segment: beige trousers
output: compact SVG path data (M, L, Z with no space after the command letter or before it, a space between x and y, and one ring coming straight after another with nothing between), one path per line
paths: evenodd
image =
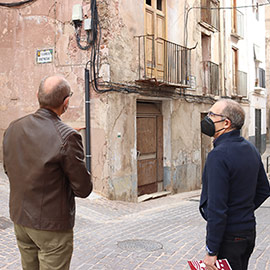
M14 224L14 229L17 240L17 243L21 254L21 258L22 266L23 270L68 270L70 265L71 258L73 250L73 230L63 231L49 231L37 230L29 228L16 224Z

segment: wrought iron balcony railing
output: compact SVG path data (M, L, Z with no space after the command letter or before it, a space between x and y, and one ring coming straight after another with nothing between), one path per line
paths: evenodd
M190 68L191 49L182 46L172 42L170 42L162 38L156 38L152 35L145 35L141 36L138 36L138 44L139 80L153 79L159 82L163 82L164 84L175 85L180 85L188 87L188 81L187 79L189 74Z

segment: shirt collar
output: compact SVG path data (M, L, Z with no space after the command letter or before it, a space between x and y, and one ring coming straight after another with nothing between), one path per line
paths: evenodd
M51 110L47 108L39 108L36 113L41 114L48 117L49 116L55 117L59 119L60 121L61 119L56 113Z
M213 143L214 147L215 147L224 142L224 141L231 140L234 138L240 138L240 130L235 130L237 129L233 130L229 132L225 133L221 135L213 141Z

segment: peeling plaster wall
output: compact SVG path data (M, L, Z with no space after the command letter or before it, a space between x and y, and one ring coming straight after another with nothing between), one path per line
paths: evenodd
M212 105L208 104L188 103L183 100L167 100L163 102L162 112L163 110L164 128L164 188L174 193L175 193L199 189L201 186L202 163L201 156L201 132L200 128L201 114L203 112L207 112Z
M109 96L109 101L110 105L108 119L109 124L108 139L108 160L111 176L109 180L109 198L121 200L136 201L137 199L137 182L136 143L136 98L132 95L115 94Z
M137 172L135 136L136 134L136 98L132 95L126 95L114 93L105 94L97 98L92 99L91 104L93 113L91 116L91 141L93 157L92 158L92 168L95 191L111 199L127 201L137 201Z
M74 94L71 100L69 109L63 116L63 120L75 128L84 128L84 68L86 63L90 58L90 52L80 50L76 43L74 27L71 23L72 8L74 4L82 4L84 13L89 15L90 1L74 0L49 0L45 3L39 1L19 9L0 8L0 16L4 26L1 32L0 47L0 83L2 95L0 102L1 121L0 126L0 132L1 140L4 130L12 120L24 115L35 111L38 107L36 92L40 81L45 75L57 73L63 74L71 84ZM115 93L97 94L91 89L91 139L92 161L92 176L95 191L111 199L137 201L137 168L136 145L136 101L139 96ZM138 1L135 5L133 0L104 0L98 2L99 15L102 31L100 54L101 63L100 74L104 81L128 83L137 79L138 73L138 41L135 36L144 35L144 1ZM165 176L164 185L175 192L198 188L200 184L200 163L199 128L200 112L199 105L194 105L178 100L163 100L164 132L164 176L168 172L169 177ZM48 49L53 48L54 58L52 63L44 64L36 64L35 54L38 49ZM184 8L175 0L169 0L168 5L168 15L173 14L175 21L178 15L171 9L177 2L180 9ZM178 43L182 40L182 36L170 39ZM192 140L187 130L192 130ZM184 17L180 17L178 23L182 23ZM192 127L190 127L190 119L192 119Z
M84 70L86 62L90 59L90 52L80 50L76 43L74 27L71 23L72 10L73 4L83 4L84 14L90 15L90 0L49 0L45 2L37 1L32 4L19 9L0 8L0 17L2 25L0 32L0 85L1 89L0 110L1 117L0 128L0 140L10 121L35 111L38 107L36 93L40 80L46 75L57 73L63 74L71 84L74 94L71 100L69 109L63 116L63 120L73 127L81 129L85 128L84 95ZM146 98L138 95L118 93L113 92L100 95L91 90L91 140L92 162L92 176L95 191L111 199L130 201L137 201L137 164L136 141L136 100ZM211 104L190 103L181 99L159 98L162 103L164 146L164 188L175 192L181 192L200 188L201 182L201 141L200 126L201 112L207 112ZM138 40L134 37L144 34L144 1L122 0L103 0L97 1L102 32L100 51L100 76L105 81L119 83L130 83L138 78ZM189 24L188 47L194 46L198 40L198 46L192 53L191 74L196 76L196 89L189 92L198 94L202 92L203 78L201 72L201 32L198 22L200 15L200 10L193 9L189 15ZM168 20L167 29L168 39L179 44L183 45L183 37L184 7L183 2L176 0L168 0L166 13ZM35 54L38 49L48 49L53 48L54 58L52 63L44 64L36 64ZM200 0L184 2L186 7L199 6ZM215 50L213 55L215 62L221 60ZM226 86L230 88L231 81L227 79ZM218 42L216 33L212 42ZM248 127L243 132L248 135ZM248 111L248 104L244 110Z
M85 127L84 96L84 70L86 62L90 59L90 52L80 50L76 43L74 27L71 22L73 4L82 4L84 14L90 15L90 0L72 0L49 0L45 2L38 1L18 9L0 8L0 15L2 26L0 33L0 85L1 89L0 110L1 115L0 132L1 142L4 131L12 120L33 112L38 109L36 94L40 81L44 76L57 73L63 74L70 83L74 94L70 102L69 110L64 114L62 119L72 127L81 129ZM135 141L136 105L136 100L133 96L114 93L99 95L91 91L91 136L92 158L92 176L95 190L111 199L136 200L137 192L136 176L137 172ZM143 1L138 5L130 1L97 1L102 30L102 38L100 50L101 67L100 74L103 80L117 82L136 80L136 67L136 42L134 35L143 33ZM53 49L53 63L36 64L36 51L40 49ZM141 24L138 24L138 13L140 18ZM142 29L140 33L135 27Z
M0 7L1 30L0 31L0 85L1 89L0 110L1 117L0 128L0 140L2 141L3 132L11 121L27 114L34 112L38 107L36 96L40 80L45 76L57 73L65 76L70 83L74 94L71 100L69 109L63 116L63 120L73 126L80 128L84 126L84 87L83 70L86 62L90 57L89 53L83 52L78 49L74 35L74 28L71 23L72 6L76 3L82 3L88 11L89 1L62 0L58 1L54 0L45 1L37 1L30 5L23 6L20 8L10 8ZM36 63L36 51L40 49L53 49L53 63L39 64ZM0 155L2 160L2 146Z
M200 144L200 118L201 120L200 109L196 104L190 104L185 102L173 101L172 122L172 141L171 139L172 147L172 165L173 169L172 178L172 187L174 192L187 191L200 188L200 169L201 165Z
M110 105L108 103L108 95L103 95L99 98L95 96L91 98L90 108L91 112L91 152L92 156L91 160L92 178L94 186L94 190L99 193L105 196L108 196L108 189L109 173L108 152L108 135L107 131L108 129L108 125L107 118Z
M109 65L110 78L112 82L130 82L136 80L138 75L138 67L137 63L138 53L138 41L135 36L144 34L144 1L136 1L136 5L132 0L119 1L119 0L102 1L99 5L100 11L100 19L103 30L103 41L104 47L107 47L108 51L107 58L104 58L101 68L103 69L104 65Z
M92 160L94 184L96 191L111 199L131 201L137 201L137 173L136 150L136 97L131 94L123 94L112 92L111 93L100 95L93 94L92 99L94 106L93 113L91 121L92 129L92 147L94 155ZM118 83L128 83L137 79L137 50L137 44L134 36L138 34L143 34L143 1L135 5L133 1L103 0L105 1L98 1L99 17L102 30L100 74L103 80ZM142 29L140 33L138 29Z

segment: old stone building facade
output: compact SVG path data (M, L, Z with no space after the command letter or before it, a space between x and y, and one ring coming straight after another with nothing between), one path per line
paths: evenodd
M57 73L63 74L71 84L74 94L70 102L70 109L63 115L63 120L81 132L87 138L85 113L86 105L90 106L89 118L91 168L95 191L111 199L131 201L136 201L139 195L160 191L181 192L200 188L202 168L206 157L211 148L211 139L200 133L200 122L214 102L222 96L235 99L240 102L247 114L247 119L241 134L255 143L260 140L259 149L263 151L266 131L265 122L266 109L265 86L260 82L263 78L264 58L264 33L254 31L255 36L248 36L247 26L254 18L264 30L264 16L257 20L257 10L253 9L254 1L250 0L233 1L235 8L231 9L233 2L224 0L95 0L51 0L45 1L34 0L22 5L14 6L0 6L1 29L0 50L1 55L0 76L1 97L0 104L1 121L0 126L0 138L11 120L35 111L38 107L36 93L39 82L45 75ZM255 138L255 113L260 120L259 131ZM90 100L85 102L85 89L90 85ZM85 69L89 70L90 83L85 83ZM240 14L238 2L244 3L251 8L242 8ZM261 52L260 59L254 59L254 50ZM259 14L264 14L264 5L257 6Z

